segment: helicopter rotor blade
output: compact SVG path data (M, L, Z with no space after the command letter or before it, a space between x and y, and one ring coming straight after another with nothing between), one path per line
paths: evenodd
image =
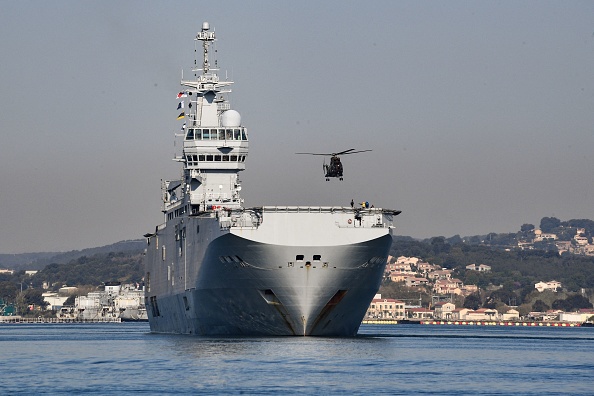
M370 150L361 150L349 152L343 153L344 155L348 154L352 154L366 152L373 151L369 149Z
M359 153L364 152L373 151L371 150L361 150L353 151L356 149L349 149L340 152L334 153L314 153L304 152L294 153L297 154L313 155L330 156L338 156L342 155Z
M356 149L347 149L349 150L345 150L341 152L331 154L334 156L337 156L345 154L350 152Z

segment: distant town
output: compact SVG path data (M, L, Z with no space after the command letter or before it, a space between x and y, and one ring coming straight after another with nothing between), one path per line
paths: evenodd
M454 296L459 297L458 301L464 301L466 297L476 295L479 291L478 285L466 285L459 279L453 277L453 271L422 261L416 257L402 257L395 258L390 256L385 272L386 280L400 284L412 291L417 290L421 292L431 291L432 302L426 307L422 307L422 299L405 301L392 298L382 298L382 294L377 294L371 303L365 315L365 321L384 320L418 320L435 319L451 321L553 321L577 323L594 322L594 311L592 307L578 309L574 312L568 312L558 309L548 309L544 312L538 311L531 311L521 317L517 307L506 307L502 309L488 308L478 308L474 309L456 306ZM535 283L534 288L538 293L548 292L555 293L563 287L559 281L545 281ZM491 267L484 264L477 265L473 263L466 266L466 271L491 272Z

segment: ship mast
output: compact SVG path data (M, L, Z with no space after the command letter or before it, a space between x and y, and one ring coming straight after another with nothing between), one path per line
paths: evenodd
M194 80L180 80L184 89L178 96L185 101L179 104L184 110L180 117L188 119L187 125L181 129L184 131L183 156L177 160L184 163L183 178L180 182L177 197L183 196L183 205L189 204L191 214L195 214L223 209L237 209L241 207L242 201L239 195L241 189L238 173L245 169L245 162L248 152L248 141L246 127L242 126L240 114L232 109L225 95L231 92L229 88L233 81L219 81L215 60L215 68L211 67L210 53L212 45L216 40L215 32L210 30L209 22L203 22L201 31L196 34L195 55L197 59L201 42L202 61L200 68L198 59L194 60ZM174 194L167 186L173 186L170 181L165 187L165 212L173 212L178 204L168 199Z

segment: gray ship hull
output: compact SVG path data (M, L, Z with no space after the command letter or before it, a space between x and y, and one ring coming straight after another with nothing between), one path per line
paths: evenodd
M147 275L151 280L147 288L146 299L148 316L152 332L207 335L280 335L351 336L356 334L370 302L379 288L392 240L387 228L375 228L373 239L343 245L337 244L341 238L337 236L336 215L318 213L303 219L310 222L318 216L316 227L303 240L314 237L321 243L325 239L335 245L300 245L298 237L293 245L272 244L254 240L257 232L266 234L266 228L241 232L219 231L218 220L210 218L190 218L186 223L189 229L200 228L204 240L195 239L184 243L185 248L165 247L176 252L177 265L173 262L167 267L158 253L161 249L148 249ZM349 233L366 232L352 227L344 230ZM291 216L291 221L299 223L299 214ZM269 216L267 224L274 223L274 216ZM164 274L160 280L155 277L158 273ZM161 241L168 234L163 230ZM333 236L324 238L326 232ZM179 245L181 241L170 238Z

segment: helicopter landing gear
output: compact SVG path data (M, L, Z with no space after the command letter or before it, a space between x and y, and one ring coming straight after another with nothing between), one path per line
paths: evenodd
M343 181L343 178L341 177L338 179L341 181Z
M326 181L329 181L331 179L327 178L326 177Z

